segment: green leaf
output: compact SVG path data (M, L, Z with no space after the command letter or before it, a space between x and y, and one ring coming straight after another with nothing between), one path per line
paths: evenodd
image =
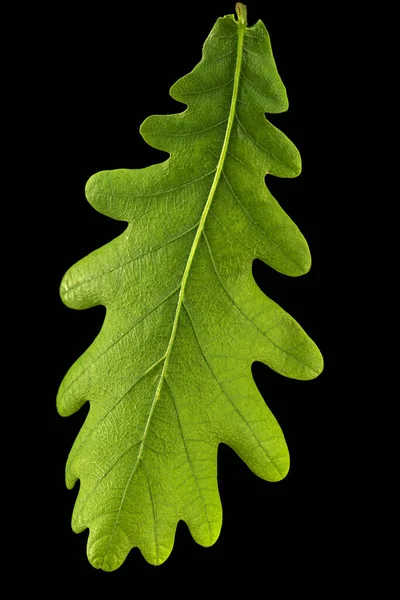
M261 21L247 29L245 6L237 4L238 19L231 15L218 19L205 43L201 63L171 87L171 96L188 107L180 114L148 117L141 126L141 134L148 143L171 154L167 161L142 169L103 171L90 178L85 189L88 201L101 213L129 223L123 234L74 265L66 274L61 285L61 298L70 308L83 309L101 304L107 309L103 327L91 346L72 367L60 386L57 402L59 414L69 416L90 400L90 411L67 459L66 478L69 489L80 479L80 488L71 523L77 533L89 527L88 556L92 565L110 572L120 566L132 547L139 547L147 562L157 565L165 561L171 552L178 520L185 520L195 541L207 547L217 541L223 520L217 481L217 452L219 443L229 444L255 474L268 481L281 481L289 469L289 455L282 431L260 394L251 375L252 362L261 361L284 376L304 380L315 378L323 369L321 353L297 322L258 288L252 276L252 261L257 257L281 273L296 277L310 269L310 253L304 237L265 187L265 174L293 178L301 172L300 154L286 136L266 120L265 113L278 113L288 109L286 92L277 71L266 28Z

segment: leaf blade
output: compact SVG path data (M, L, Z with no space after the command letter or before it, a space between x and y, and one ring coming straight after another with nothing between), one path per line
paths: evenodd
M268 33L261 22L248 29L231 15L218 20L205 43L201 63L171 88L171 95L188 106L182 114L150 117L141 125L141 134L150 145L170 153L168 160L144 169L104 171L92 177L85 188L88 200L99 212L130 223L122 235L70 268L61 284L61 295L66 305L80 309L103 303L108 308L101 332L86 353L74 364L61 385L57 401L60 415L73 414L88 398L92 406L67 461L67 483L70 488L80 478L81 487L74 511L73 528L78 532L89 526L88 556L93 566L109 571L119 567L132 547L138 546L148 562L160 565L171 553L177 522L184 519L197 543L210 546L218 537L223 519L217 484L216 461L218 443L228 443L258 476L273 482L282 479L289 469L289 454L281 429L256 388L251 375L251 364L258 359L285 376L312 380L324 368L319 350L296 321L258 289L251 275L251 262L257 255L279 271L295 277L310 269L309 249L305 239L265 187L265 173L294 178L301 170L301 158L295 146L263 117L266 106L271 113L287 109L287 96L273 60ZM268 84L264 85L259 74L267 74Z

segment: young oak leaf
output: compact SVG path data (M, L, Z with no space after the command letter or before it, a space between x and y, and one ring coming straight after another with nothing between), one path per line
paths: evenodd
M77 533L89 527L88 556L92 565L110 572L120 566L131 549L138 546L146 560L156 566L166 560L172 550L177 522L185 520L195 541L206 547L218 539L223 518L217 483L217 452L219 443L230 445L256 475L271 482L284 478L289 468L288 450L280 428L252 380L251 364L260 360L283 376L304 380L315 378L324 368L320 351L296 321L259 289L252 276L252 263L256 256L281 273L296 277L310 270L310 253L304 237L265 187L265 174L295 178L301 171L300 155L292 143L265 119L265 113L278 113L288 109L287 95L276 68L266 28L261 21L247 29L245 6L237 3L237 20L231 15L218 19L205 43L201 63L171 87L171 96L188 107L180 114L147 117L139 131L148 143L171 154L165 162L141 169L104 171L90 177L86 187L87 200L101 213L129 223L123 234L77 263L65 274L60 291L65 305L80 310L100 304L107 306L105 321L96 340L70 370L60 386L57 402L60 415L71 415L89 399L91 409L67 459L66 478L69 489L80 478L80 487L71 525Z

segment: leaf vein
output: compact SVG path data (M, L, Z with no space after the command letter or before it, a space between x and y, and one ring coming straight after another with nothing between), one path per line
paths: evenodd
M223 172L223 176L232 195L248 218L262 233L269 241L271 243L276 246L287 259L299 269L301 270L301 266L291 257L283 249L277 242L271 238L267 231L266 231L255 221L251 215L244 206L240 200L238 196L234 190L225 173Z
M236 112L235 114L235 118L239 125L242 130L247 136L254 145L264 152L264 153L275 161L279 163L287 169L287 165L281 160L271 153L263 146L259 144L243 125L238 116Z
M219 281L224 291L234 306L246 320L252 324L254 328L262 334L272 345L291 358L296 361L303 366L315 372L314 369L302 361L297 357L288 351L277 344L266 335L266 332L262 331L255 322L246 315L235 301L227 289L220 275L215 262L208 239L204 231L203 232L203 236L206 242L209 253L214 270Z
M213 536L209 517L206 503L195 472L191 458L188 450L186 438L185 438L175 396L171 385L166 378L165 380L170 390L173 401L179 427L180 432L184 446L186 454L190 467L192 474L194 480L200 496L203 506L204 513L206 518L210 535L210 541Z
M168 194L184 188L189 187L195 183L196 183L215 173L215 168L210 171L197 178L178 186L160 192L156 192L149 194L126 194L126 197L130 199L133 198L151 198L159 196ZM125 194L120 194L122 193L116 194L114 192L113 196L120 198L125 196ZM143 216L144 212L139 216Z
M67 393L72 386L90 369L94 366L95 363L99 360L114 347L121 342L123 338L130 334L135 328L138 325L144 320L150 316L155 310L161 306L176 293L178 292L181 286L181 282L180 284L146 313L146 314L141 317L125 332L103 351L86 367L79 374L68 386L64 392Z
M147 131L148 134L153 135L164 137L176 137L195 136L197 135L218 127L224 124L229 120L226 118L221 121L208 127L198 130L181 133L170 133L160 132L156 130L152 131Z
M199 222L184 231L178 234L174 237L159 245L151 248L142 253L135 256L129 260L121 263L116 268L110 269L92 277L77 282L73 285L67 289L66 293L70 294L69 293L74 290L86 284L98 279L102 278L118 271L138 260L139 260L159 250L164 248L170 244L180 239L198 227Z
M154 529L154 540L156 555L156 562L159 563L159 547L157 527L156 513L155 508L155 504L152 490L151 485L146 467L143 461L143 468L145 475L148 487L150 497L151 501L153 519Z
M227 81L219 85L213 87L207 88L201 88L200 90L196 90L187 92L180 90L180 93L185 96L190 95L200 95L213 91L220 89L227 86L233 82L234 78L232 77Z
M76 448L74 446L74 453L80 449L81 449L88 439L98 428L102 422L106 419L129 394L140 381L146 376L157 366L165 360L165 355L164 355L150 366L148 369L135 379L133 383L130 387L113 405L93 427L88 434Z
M229 393L227 392L215 373L211 366L201 345L199 339L194 323L193 319L186 305L183 305L189 318L197 344L209 370L216 381L218 385L229 402L232 406L234 410L240 417L243 421L249 430L259 446L267 457L269 461L279 474L282 478L283 475L275 464L274 461L269 454L267 450L263 447L248 421L238 407L237 407Z

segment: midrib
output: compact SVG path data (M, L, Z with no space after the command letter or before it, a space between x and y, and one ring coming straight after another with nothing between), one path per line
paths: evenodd
M237 55L232 96L228 120L224 140L212 185L205 205L199 223L191 248L181 282L179 295L171 334L166 352L164 356L164 363L145 427L136 461L127 485L127 487L140 461L143 451L148 431L154 411L160 396L176 334L181 310L183 303L186 284L188 279L191 266L195 255L208 213L216 191L222 172L225 159L226 156L235 115L241 68L244 38L246 29L246 23L244 19L237 22L238 32L238 38Z

